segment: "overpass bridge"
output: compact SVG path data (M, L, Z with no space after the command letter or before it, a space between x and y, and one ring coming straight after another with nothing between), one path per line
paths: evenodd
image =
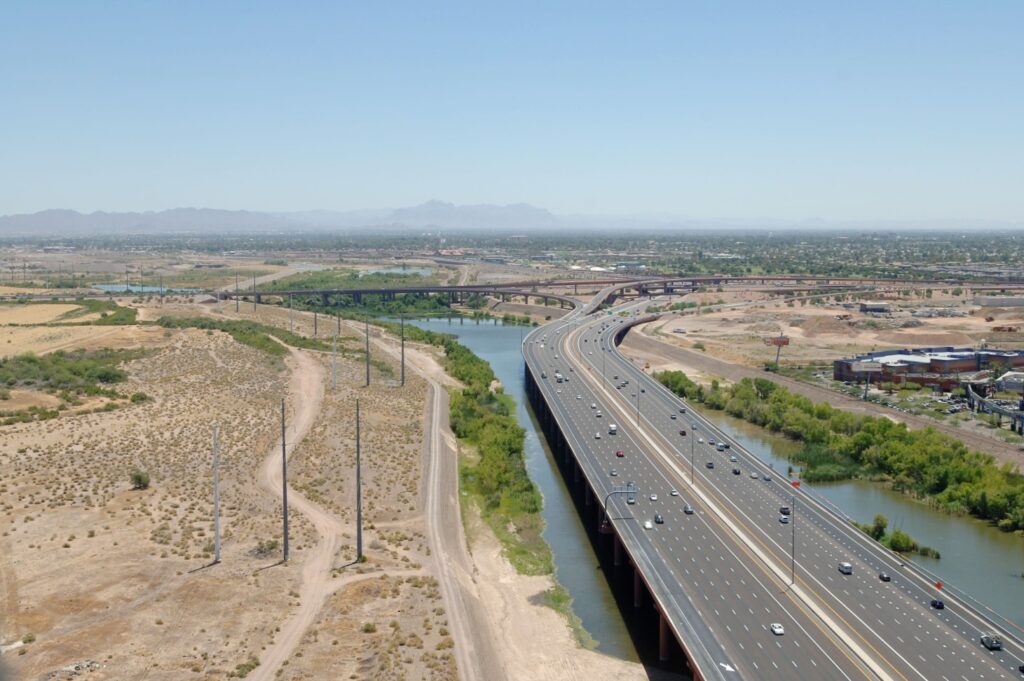
M836 509L793 486L786 476L770 468L616 351L618 342L630 326L650 318L641 316L644 302L610 309L617 314L592 314L617 285L613 284L588 303L562 319L534 330L523 341L528 396L611 581L629 585L628 605L645 636L657 641L657 657L666 667L704 679L839 679L930 680L1021 679L1017 669L1024 661L1024 649L1017 627L971 601L966 595L937 589L931 576L867 537ZM980 635L988 633L1002 638L1004 650L991 651L981 646ZM850 563L850 575L840 573L839 563ZM945 601L942 611L931 606L933 598ZM782 624L783 635L772 634L772 624ZM710 442L729 442L724 452Z

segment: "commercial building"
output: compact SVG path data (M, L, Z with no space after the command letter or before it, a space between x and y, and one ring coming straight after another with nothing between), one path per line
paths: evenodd
M860 382L867 377L873 382L910 382L925 385L940 385L945 389L956 383L959 375L995 368L1002 370L1024 367L1024 351L983 348L934 347L930 348L877 351L851 358L835 360L833 375L835 380Z

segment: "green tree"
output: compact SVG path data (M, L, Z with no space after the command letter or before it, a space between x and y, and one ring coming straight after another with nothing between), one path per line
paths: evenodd
M133 489L140 490L148 489L150 482L150 477L148 473L138 469L136 469L130 474L130 479Z

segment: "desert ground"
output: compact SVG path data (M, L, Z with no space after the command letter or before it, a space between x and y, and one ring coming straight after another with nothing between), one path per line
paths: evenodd
M110 412L63 415L50 421L3 426L0 436L0 650L15 678L168 679L221 679L244 675L251 679L455 679L459 668L478 665L476 678L648 678L641 667L580 649L563 617L536 602L552 580L517 575L501 554L500 546L477 519L471 548L462 533L457 504L442 504L444 527L429 526L427 470L441 456L451 471L437 480L449 500L457 501L456 445L441 411L436 446L427 446L428 406L455 383L441 371L436 348L409 344L405 388L398 387L395 340L371 328L374 363L371 386L365 387L364 363L350 351L363 347L362 326L343 323L339 355L292 349L283 361L238 343L224 332L142 326L51 325L65 310L55 305L20 305L0 310L0 353L104 348L146 348L147 354L128 363L124 392L145 392L151 399ZM267 306L199 305L182 296L159 301L151 297L120 302L138 307L140 321L176 314L251 319L313 335L312 315ZM286 403L291 560L281 564L280 399ZM360 402L365 562L355 563L355 400ZM223 562L213 565L212 427L218 425ZM151 475L149 489L133 489L128 476L137 468ZM50 396L19 388L10 397L21 405ZM436 552L437 533L450 532L456 538ZM321 317L320 336L335 329Z

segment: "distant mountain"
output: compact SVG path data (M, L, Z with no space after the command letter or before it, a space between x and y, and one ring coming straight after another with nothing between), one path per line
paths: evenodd
M304 230L346 230L370 226L384 226L394 229L500 230L529 231L558 227L559 219L546 210L525 204L460 206L439 201L430 201L418 206L394 210L330 211L309 211L276 213L211 209L181 208L155 212L97 212L85 214L70 210L47 210L30 214L0 216L0 236L69 236L135 234L166 234L259 233Z
M517 230L528 231L553 228L559 225L560 220L547 210L522 203L501 206L488 204L459 206L454 204L434 200L409 208L398 209L391 213L391 222L412 227L435 227L457 230L476 229L499 230Z

